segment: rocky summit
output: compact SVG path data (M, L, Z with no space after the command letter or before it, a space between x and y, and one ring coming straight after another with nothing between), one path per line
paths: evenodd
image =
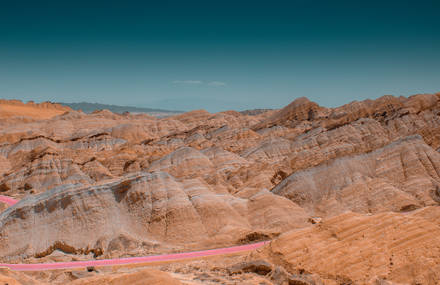
M0 283L17 284L193 284L439 284L440 272L440 93L402 97L384 96L375 100L356 101L336 108L325 108L303 97L278 110L265 109L245 112L229 111L215 113L199 110L160 118L140 113L113 113L107 110L85 113L54 103L23 103L17 100L0 100L0 194L19 200L13 205L0 204L0 264L28 264L109 259L179 253L229 247L267 241L263 247L251 251L166 262L110 267L94 267L46 271L23 272L0 268Z

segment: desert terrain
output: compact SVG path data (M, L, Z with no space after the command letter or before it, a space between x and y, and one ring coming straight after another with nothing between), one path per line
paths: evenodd
M440 93L404 97L384 96L374 100L355 101L336 108L326 108L303 97L278 110L230 111L215 113L199 110L162 118L136 113L117 114L103 109L88 114L53 103L25 103L15 100L0 100L0 195L19 200L15 205L0 204L0 264L39 263L96 260L178 253L236 246L269 241L257 249L231 254L147 264L38 271L15 271L4 266L0 270L0 284L322 284L440 284Z

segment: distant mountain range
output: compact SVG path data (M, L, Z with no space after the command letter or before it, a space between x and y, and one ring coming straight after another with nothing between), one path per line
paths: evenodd
M241 114L246 115L258 115L262 113L264 113L275 109L249 109L247 110L240 111Z
M135 113L144 113L156 115L160 115L161 114L166 115L170 115L174 114L183 113L183 111L175 110L169 110L149 108L129 106L124 106L114 105L95 103L82 102L78 103L66 103L60 102L57 104L61 104L69 107L75 110L81 110L86 113L90 113L96 110L106 109L114 113L122 113L126 112Z

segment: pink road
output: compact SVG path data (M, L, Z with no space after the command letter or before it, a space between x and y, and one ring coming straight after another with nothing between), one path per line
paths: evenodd
M0 263L0 267L6 267L12 270L19 271L36 271L60 269L79 268L94 266L110 266L123 265L147 263L170 261L176 261L186 259L197 258L220 255L230 254L254 250L261 247L270 241L264 241L257 243L231 247L189 252L172 254L138 257L110 259L83 261L63 262L47 263L25 264L4 264ZM18 201L9 197L0 195L0 202L4 202L11 206L18 202Z
M10 197L6 196L0 195L0 202L2 202L8 204L10 206L11 206L17 203L18 201Z
M12 270L19 271L36 271L60 269L79 268L94 266L110 266L157 262L170 261L176 261L185 259L206 257L210 256L230 254L254 250L268 243L270 241L265 241L257 243L239 246L199 251L171 254L151 256L138 257L111 259L84 261L63 262L28 264L0 264L0 267L6 267Z

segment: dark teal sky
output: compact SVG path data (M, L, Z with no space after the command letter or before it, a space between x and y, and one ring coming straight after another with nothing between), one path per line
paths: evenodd
M81 101L187 110L203 108L213 112L228 109L273 108L284 106L298 97L305 96L325 106L336 106L355 100L378 97L385 94L407 95L440 91L440 1L309 1L153 1L40 1L2 1L0 8L0 97L26 100L77 102Z

